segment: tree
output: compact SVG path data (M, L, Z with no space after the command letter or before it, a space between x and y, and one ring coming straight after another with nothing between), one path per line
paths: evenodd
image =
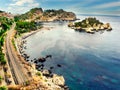
M3 79L1 75L0 78L0 83L1 83Z
M1 85L0 90L6 90L8 89L4 86L2 86Z
M5 59L3 59L2 61L1 59L1 64L4 65L7 63Z
M32 21L33 22L20 21L19 20L16 24L16 29L19 34L31 31L36 30L37 30L37 24L36 23ZM40 24L40 26L41 26L41 25Z

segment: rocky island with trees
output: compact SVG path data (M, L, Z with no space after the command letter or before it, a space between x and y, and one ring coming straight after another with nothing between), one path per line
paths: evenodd
M108 23L105 24L101 22L94 17L90 17L86 18L80 22L69 22L68 27L70 27L75 30L82 32L85 32L93 34L96 32L105 30L110 31L112 30L112 28L110 24Z

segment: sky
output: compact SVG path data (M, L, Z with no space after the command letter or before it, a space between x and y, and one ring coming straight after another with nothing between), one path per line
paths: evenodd
M115 15L120 16L120 0L0 0L0 10L7 11L5 12L10 12L14 14L19 14L24 13L28 11L32 8L38 7L42 7L44 9L42 10L51 9L64 9L64 10L73 12L77 14L90 14L107 15Z

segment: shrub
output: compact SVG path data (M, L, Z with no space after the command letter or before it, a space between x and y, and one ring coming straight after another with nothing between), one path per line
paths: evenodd
M41 73L39 72L37 72L36 75L41 76Z
M7 63L5 59L3 59L2 61L1 59L1 64L4 65Z
M0 83L1 83L3 79L1 75L0 78Z

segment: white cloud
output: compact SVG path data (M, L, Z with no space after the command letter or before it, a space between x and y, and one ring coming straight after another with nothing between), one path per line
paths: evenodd
M7 10L8 11L14 13L24 13L31 9L31 8L38 7L39 7L39 3L37 2L35 1L37 0L12 0L12 3L9 4Z
M9 4L12 6L14 5L18 6L21 6L28 3L33 3L35 1L33 0L13 0L14 3Z
M120 1L116 1L118 2L112 2L99 5L93 7L96 8L107 8L116 7L120 6Z

